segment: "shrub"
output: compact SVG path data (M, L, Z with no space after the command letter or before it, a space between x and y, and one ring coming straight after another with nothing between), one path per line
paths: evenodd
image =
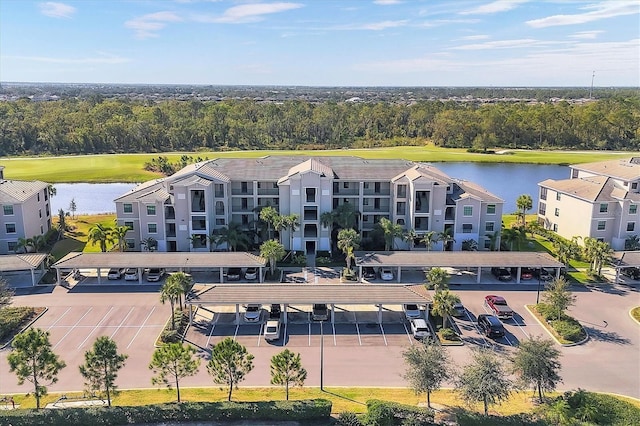
M575 319L571 318L565 318L565 319L553 321L552 325L555 331L564 339L572 342L576 342L582 339L584 335L583 330L581 326Z
M338 426L361 426L362 423L354 412L346 411L342 412L338 415L337 421Z
M453 329L449 328L444 328L440 330L440 334L443 339L451 341L454 340L459 340L459 338L457 334Z
M322 257L316 257L316 265L321 266L326 266L330 264L331 263L331 259L328 257L320 256Z
M374 426L390 426L402 424L407 420L411 425L416 424L426 425L433 424L434 418L434 414L431 410L398 403L376 400L367 400L367 407L366 424ZM415 419L419 419L420 423L415 423Z
M20 332L20 326L26 325L25 323L35 314L35 310L30 307L6 307L0 310L0 341L3 341L14 333Z
M541 302L536 305L536 309L539 314L543 317L545 321L549 322L550 320L554 318L551 307L547 304Z
M353 281L357 281L357 274L353 270L345 268L343 268L342 273L342 277L344 280Z

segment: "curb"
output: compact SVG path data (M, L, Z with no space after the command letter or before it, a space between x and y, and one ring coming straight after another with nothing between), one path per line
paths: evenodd
M2 350L8 347L12 342L16 335L17 335L25 331L29 328L42 316L48 311L48 307L44 307L44 310L27 324L19 332L14 334L14 335L8 342L1 346L0 345L0 350Z
M583 344L588 341L590 337L588 331L580 324L581 328L585 331L586 337L582 340L574 343L566 344L561 343L556 337L556 336L551 333L547 325L542 323L534 313L529 309L528 305L524 305L525 308L529 313L536 321L549 335L556 343L563 347L570 347L577 346Z

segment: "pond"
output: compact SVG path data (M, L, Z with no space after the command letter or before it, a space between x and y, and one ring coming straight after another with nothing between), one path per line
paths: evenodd
M532 196L535 211L538 199L538 182L548 179L564 179L569 178L569 168L565 166L549 165L478 163L431 163L451 177L472 181L482 186L505 201L504 213L512 213L516 211L516 198L522 194L528 194ZM54 184L57 194L51 200L53 216L61 209L69 211L70 200L74 199L77 209L75 214L94 214L115 212L114 200L136 186L136 184L126 183L94 184L84 183L74 184Z

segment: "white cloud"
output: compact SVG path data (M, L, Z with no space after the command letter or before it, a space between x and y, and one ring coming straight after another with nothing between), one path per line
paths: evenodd
M243 23L260 21L264 19L264 15L272 14L300 8L304 6L304 4L283 2L276 3L265 3L245 4L228 8L221 17L213 18L204 18L204 22L235 23Z
M581 39L595 39L600 34L605 32L600 30L595 30L593 31L583 31L575 33L569 36L570 38Z
M402 3L402 1L400 0L374 0L374 4L385 6L388 5L393 5Z
M142 39L152 37L157 37L157 32L166 27L167 23L172 22L178 22L182 21L182 18L173 12L163 11L142 16L125 22L125 26L135 31L137 37Z
M548 45L551 43L534 39L515 39L513 40L507 40L491 41L483 43L479 43L463 45L451 48L453 50L474 50L497 49L506 49L528 47Z
M98 52L99 56L95 57L75 58L48 57L42 56L8 56L2 57L8 59L13 59L44 63L71 64L117 64L130 62L130 59L117 56L105 53Z
M468 41L481 40L488 39L491 37L488 35L473 35L469 36L462 37L458 40L470 40Z
M467 10L458 13L462 15L479 14L491 14L509 11L515 8L520 4L530 0L498 0L493 2Z
M570 15L555 15L539 19L530 20L525 23L534 28L542 28L556 26L582 24L608 18L625 15L640 14L640 6L637 2L617 1L607 1L586 6L582 9L591 10L587 12Z
M76 8L72 6L63 3L53 2L47 2L43 3L40 3L39 6L40 11L43 15L55 18L70 18L76 12Z

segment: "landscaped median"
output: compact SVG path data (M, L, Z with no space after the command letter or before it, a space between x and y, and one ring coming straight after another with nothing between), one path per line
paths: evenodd
M543 303L535 305L525 305L525 307L553 338L558 343L564 346L571 346L583 343L587 341L589 337L587 332L577 320L570 316L562 313L559 318L552 315L551 310L547 304Z
M44 307L6 307L1 309L0 310L0 349L7 346L17 334L25 330L43 314L48 309Z
M634 308L630 311L630 315L639 325L640 323L640 306Z

